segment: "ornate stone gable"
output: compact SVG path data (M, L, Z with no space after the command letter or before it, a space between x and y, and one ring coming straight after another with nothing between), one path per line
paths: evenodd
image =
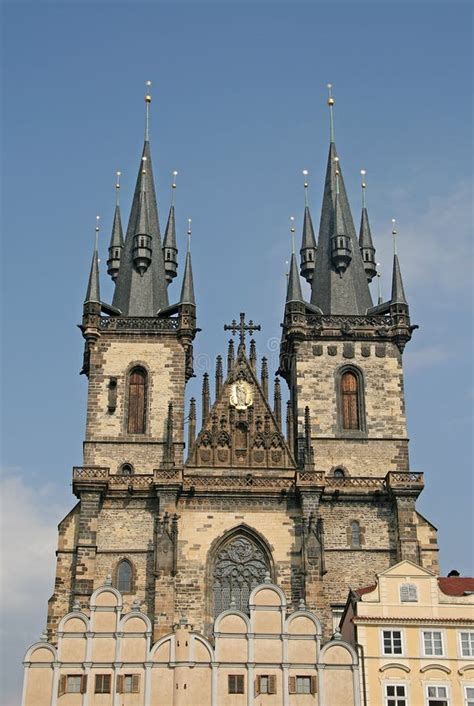
M235 362L190 451L185 468L221 468L245 470L289 470L297 468L286 440L242 347Z

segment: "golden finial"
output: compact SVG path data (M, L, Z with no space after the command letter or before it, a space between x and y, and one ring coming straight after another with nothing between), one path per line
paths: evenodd
M145 98L146 108L145 131L145 141L149 141L149 108L151 101L151 87L152 83L149 79L145 82L146 90Z
M290 218L290 230L292 245L292 254L296 253L295 252L295 225L294 223L295 219L292 215Z
M333 108L335 101L332 92L333 85L330 83L327 84L328 92L328 96L327 103L329 107L330 113L330 140L332 144L334 141L334 127L333 112Z
M285 261L286 269L285 275L287 283L288 285L289 275L289 261Z
M187 249L188 253L190 252L190 248L192 229L192 219L190 218L188 218L188 222L187 239Z
M381 291L381 274L380 267L381 263L376 263L377 271L376 276L377 274L378 294L378 304L379 304L383 303Z
M365 197L366 181L365 183L366 170L362 169L361 168L360 173L362 178L361 182L362 194L362 208L366 207Z
M145 175L146 173L146 167L147 157L144 155L142 158L142 174Z
M302 172L304 179L305 206L308 206L308 195L307 197L309 183L308 182L308 175L309 173L307 169L304 169Z
M116 195L116 204L118 207L119 203L120 183L121 171L116 171L116 181L115 185Z
M98 240L100 228L100 216L97 215L96 217L95 234L95 247L96 253L98 250Z
M391 220L392 224L392 228L393 246L394 255L398 254L397 253L397 249L396 238L397 234L396 225L396 219L392 218Z
M339 194L339 173L340 175L339 168L339 159L336 155L336 157L334 157L335 171L336 190L336 194Z
M174 197L175 191L177 187L176 182L176 178L178 174L178 171L174 170L172 173L172 186L171 184L172 192L172 206L174 206Z

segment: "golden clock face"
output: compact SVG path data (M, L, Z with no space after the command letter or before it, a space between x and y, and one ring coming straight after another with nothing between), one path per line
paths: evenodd
M239 380L232 384L230 391L230 404L239 410L244 410L253 405L253 393L252 386L244 380Z

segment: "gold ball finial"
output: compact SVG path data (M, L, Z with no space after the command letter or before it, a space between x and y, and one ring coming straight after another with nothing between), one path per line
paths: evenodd
M192 227L192 219L190 218L188 218L188 229L187 234L190 235L191 235L192 230L191 225Z
M361 185L364 190L366 188L366 184L365 180L366 170L362 169L361 168L360 173L362 177L362 181Z
M304 169L302 172L303 176L305 177L304 182L304 188L307 189L308 187L308 182L307 178L309 173L308 170Z
M95 229L96 233L98 233L100 229L100 225L99 224L100 220L100 216L96 216L96 224Z
M290 232L292 233L296 232L295 231L294 223L295 219L292 215L290 218Z
M116 182L115 186L116 190L119 190L120 188L120 181L121 171L116 171Z
M145 97L145 102L147 103L151 103L151 96L150 91L152 83L149 79L145 83L147 91Z
M335 101L333 96L332 95L332 89L333 85L330 83L328 83L327 86L329 95L328 98L327 103L330 107L334 105Z
M172 173L173 178L172 185L172 189L176 189L176 178L178 174L178 171L174 170Z
M397 235L396 225L396 219L392 218L391 220L392 224L392 235Z

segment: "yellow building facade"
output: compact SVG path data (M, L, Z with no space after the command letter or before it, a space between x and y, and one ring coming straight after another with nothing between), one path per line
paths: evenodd
M341 621L341 632L344 639L353 644L361 661L361 700L367 706L474 706L474 579L459 577L439 578L428 570L409 561L403 561L378 574L375 585L351 592Z

